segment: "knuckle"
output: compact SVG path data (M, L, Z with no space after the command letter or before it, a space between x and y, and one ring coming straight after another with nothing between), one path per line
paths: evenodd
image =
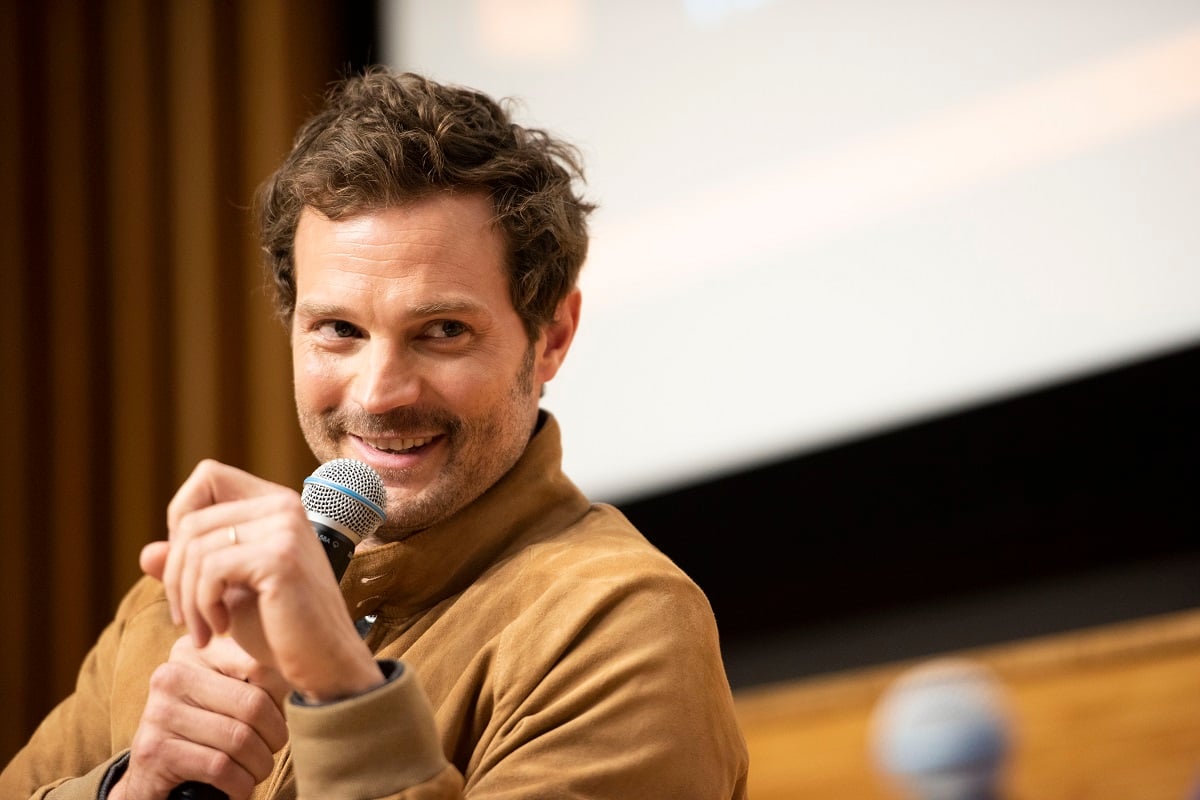
M181 685L184 669L176 662L167 661L157 666L153 671L150 677L149 685L152 691L166 693L173 693L175 689Z
M248 718L257 721L261 720L264 721L270 719L278 712L273 702L264 690L256 690L246 701L245 706L248 712Z
M140 727L131 745L131 751L138 754L139 758L150 761L157 760L165 750L166 737L159 735L155 732L147 731Z
M283 515L288 518L306 513L299 493L283 487L271 492L269 502L272 512Z
M242 752L254 745L258 737L251 726L243 722L237 721L232 721L226 734L226 739L232 752Z
M178 659L182 657L189 656L194 652L194 647L190 636L182 636L172 645L169 656L172 659Z
M222 782L236 780L240 771L236 762L230 754L220 749L210 749L204 757L203 771L207 774Z

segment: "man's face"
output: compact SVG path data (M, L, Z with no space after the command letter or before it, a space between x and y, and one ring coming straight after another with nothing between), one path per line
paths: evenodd
M386 486L388 521L376 536L385 541L435 524L471 502L507 472L522 454L535 424L541 385L555 375L573 335L579 308L578 291L560 306L557 319L531 344L509 296L503 236L488 223L493 211L488 198L478 194L441 194L411 204L333 221L308 208L301 213L295 240L296 308L292 324L294 387L300 423L309 446L321 461L343 456L365 461L379 472Z

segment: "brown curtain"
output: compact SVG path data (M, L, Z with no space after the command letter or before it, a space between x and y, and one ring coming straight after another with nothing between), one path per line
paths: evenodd
M355 65L346 56L345 4L334 0L110 0L0 2L0 432L0 589L5 602L0 617L0 764L8 762L46 712L70 692L78 666L125 590L138 578L137 553L145 542L164 536L165 503L200 458L214 457L296 487L315 465L295 426L286 333L272 314L248 211L253 188L280 160L299 121L312 110L329 82Z

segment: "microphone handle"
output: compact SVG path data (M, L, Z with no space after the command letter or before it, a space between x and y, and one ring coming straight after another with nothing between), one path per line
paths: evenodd
M347 567L356 545L354 541L339 531L316 520L310 520L319 539L322 543L334 573L335 580L339 582ZM229 800L228 795L211 785L193 781L189 781L174 788L168 796L168 800Z
M169 795L169 800L228 800L228 795L213 786L193 781L189 781L176 787Z

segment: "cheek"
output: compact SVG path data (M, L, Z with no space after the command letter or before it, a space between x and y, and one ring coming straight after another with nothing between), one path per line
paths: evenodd
M516 365L505 359L462 360L439 373L437 378L431 382L439 395L463 408L487 408L495 405L498 399L510 395L517 375Z
M301 405L310 406L327 405L330 398L340 392L341 380L340 375L333 362L314 353L301 350L296 350L293 357L293 369L294 391L297 399Z

